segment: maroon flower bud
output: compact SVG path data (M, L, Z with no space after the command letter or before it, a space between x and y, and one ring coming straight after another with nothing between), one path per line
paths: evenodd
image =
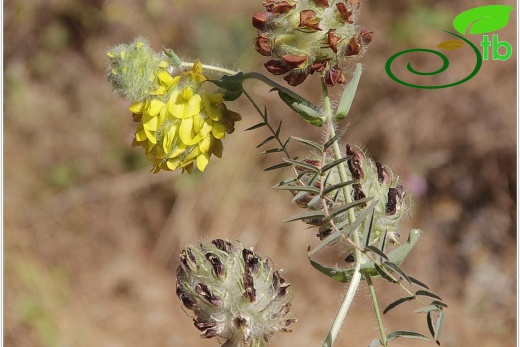
M352 37L347 45L346 45L344 53L346 57L351 56L357 55L360 53L361 47L359 43L355 37Z
M365 29L362 29L358 34L358 41L362 43L362 45L366 46L367 45L372 41L373 37L373 32Z
M347 81L346 77L345 77L340 69L336 67L337 68L330 69L326 72L324 82L325 80L326 85L331 87L335 85L336 84L345 84Z
M269 18L269 16L267 13L263 12L256 12L252 17L252 23L254 27L262 31L265 31L266 27L266 24Z
M375 161L377 171L378 179L379 183L388 184L391 182L391 175L387 167L376 161L376 163Z
M301 72L291 71L289 74L284 77L284 80L288 82L288 84L292 86L296 86L304 82L308 75L309 74L305 72Z
M336 29L329 29L327 33L327 43L334 53L337 53L338 49L337 48L337 44L340 42L341 38L340 36L335 33Z
M360 180L364 179L364 173L361 167L361 160L363 159L363 155L358 151L354 151L351 146L347 144L346 146L348 159L347 162L348 167L351 173L353 178Z
M268 71L276 75L280 75L284 74L290 70L288 66L282 61L278 60L271 60L264 64L264 65Z
M328 0L312 0L316 5L317 6L325 8L329 7L329 3Z
M272 13L275 14L281 14L286 13L295 7L296 5L284 0L281 1L277 0L267 0L263 4L267 11Z
M320 18L316 17L316 12L312 10L304 10L300 12L300 20L299 27L301 28L305 28L310 29L313 31L317 31L321 30L319 26L320 22Z
M336 3L336 6L339 13L339 17L342 22L352 24L353 22L351 18L352 14L352 13L347 7L344 3Z
M310 73L312 74L315 72L320 72L324 70L327 66L327 64L328 60L315 60L312 64Z
M271 54L271 44L269 38L262 33L259 33L259 35L255 40L255 47L257 51L261 54L265 56L270 56Z
M289 69L300 68L301 68L305 67L307 60L308 57L305 55L295 55L287 54L282 56L282 58L285 63Z

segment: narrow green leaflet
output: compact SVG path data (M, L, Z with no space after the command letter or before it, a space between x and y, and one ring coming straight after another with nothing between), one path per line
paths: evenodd
M410 338L419 339L423 340L430 341L430 339L424 335L416 332L406 331L396 331L389 333L387 336L387 340L390 341L398 337Z
M439 315L436 327L436 333L434 338L436 342L436 343L440 344L440 337L444 323L444 311L441 311Z
M426 313L434 311L438 311L439 309L439 307L435 305L429 305L427 306L421 307L415 310L414 309L414 313Z
M288 185L284 185L286 186L281 186L277 187L277 189L286 190L292 190L297 191L308 192L316 194L319 194L320 191L319 188L312 186L308 186Z
M292 159L284 159L286 162L296 166L302 167L304 169L311 172L318 173L320 172L320 169L312 165L305 162Z
M271 141L275 139L275 136L273 135L271 135L258 145L257 146L256 148L259 148Z
M337 122L345 118L349 112L357 89L362 71L362 67L361 63L357 63L351 80L345 88L339 102L339 104L334 118Z
M400 268L400 267L395 264L391 262L385 262L384 265L400 275L400 277L410 284L411 284L411 282L409 278Z
M338 190L348 185L350 185L357 182L357 180L349 180L351 181L343 182L333 185L329 186L323 190L323 194L324 196L334 191L334 190Z
M282 168L288 167L292 165L291 163L284 162L272 166L265 169L262 171L271 171Z
M352 202L335 208L330 211L330 217L333 218L337 216L342 213L346 212L347 210L359 205L362 205L371 200L372 200L372 197L367 197L369 198L365 198L358 200Z
M440 297L435 294L425 290L419 290L414 294L417 296L426 296L434 299L443 300Z
M337 166L342 163L350 159L348 158L350 157L346 157L339 159L332 162L324 166L323 167L321 171L323 173L324 173L336 166Z
M509 20L509 14L514 8L510 6L500 5L488 5L474 8L460 13L453 21L453 26L457 31L464 36L469 28L469 34L480 35L499 30L506 26Z
M290 222L298 220L313 218L325 218L323 211L314 211L306 213L305 213L290 217L290 218L283 220L284 224L286 222Z
M413 296L407 296L409 297L404 297L399 299L395 301L390 304L384 309L383 314L385 314L391 310L392 309L400 305L415 299L415 297Z
M299 142L308 146L316 149L321 152L323 152L323 147L322 145L310 140L293 136L291 136L291 138L298 142Z
M245 131L247 131L254 130L268 125L266 124L268 123L262 122L245 129Z
M417 279L411 276L409 276L409 278L412 284L419 286L428 290L429 290L429 288L428 286Z
M284 148L283 148L277 147L279 148L274 148L261 152L260 153L260 154L264 154L279 153L284 151Z

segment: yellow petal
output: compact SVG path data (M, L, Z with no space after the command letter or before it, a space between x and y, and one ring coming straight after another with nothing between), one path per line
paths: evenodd
M193 128L195 133L199 133L203 127L205 123L204 119L199 115L195 115L193 118L194 124L193 123Z
M154 117L149 115L149 113L145 113L142 118L142 121L144 129L152 131L156 131L158 128L158 117Z
M150 91L150 95L162 95L166 93L168 89L167 88L166 86L160 86L154 90L151 93Z
M150 142L155 145L157 142L155 135L155 131L151 131L145 127L144 126L144 130L147 137Z
M226 129L224 125L223 124L218 122L214 122L211 131L212 133L217 139L221 139L225 137L225 133Z
M169 153L172 148L173 144L174 141L177 135L177 131L178 127L176 124L173 124L168 130L164 136L162 141L163 149L166 153Z
M206 136L206 137L202 139L199 143L199 149L201 153L208 153L211 148L212 142L212 137L210 136Z
M183 159L183 163L187 163L192 161L196 159L197 156L201 154L199 149L197 148L199 147L192 147L192 149L190 153ZM182 167L182 164L181 165Z
M161 109L165 104L159 100L155 99L153 99L147 109L148 112L151 116L155 116L159 113Z
M187 118L192 117L200 112L201 108L201 97L197 94L193 95L193 91L190 87L186 87L179 93L178 91L174 91L171 96L168 102L169 106L169 110L172 115L177 118Z
M190 117L200 113L201 109L201 99L200 95L196 94L195 94L188 100L187 104L186 115L185 117Z
M201 74L202 72L202 65L200 61L201 60L196 60L193 65L192 70L194 73L198 73Z
M188 119L183 119L180 125L179 130L179 136L182 142L187 145L192 145L197 144L202 138L199 132L199 134L194 133L193 128L193 118L186 118Z
M180 163L180 161L177 157L176 159L170 159L166 161L166 164L169 169L173 171L174 170L179 167Z
M205 172L204 171L209 162L209 158L210 156L208 153L204 153L198 156L196 161L197 167L201 172Z
M177 157L183 153L185 152L188 147L189 146L187 146L183 144L179 144L175 149L168 154L169 159L170 158L174 158Z
M144 129L142 125L143 124L140 124L136 131L135 136L135 138L138 142L142 142L147 140L147 137Z
M136 114L140 114L143 113L144 108L145 104L145 102L138 102L130 105L129 109L132 113Z
M201 128L200 133L201 137L205 137L211 132L212 128L212 124L214 124L214 122L210 120L206 120L203 125L202 130Z
M163 86L167 86L171 83L173 82L173 78L168 72L164 70L159 70L161 71L157 72L157 77L159 81Z
M162 147L156 145L154 153L154 158L160 160L166 157L166 155L165 151L163 151Z

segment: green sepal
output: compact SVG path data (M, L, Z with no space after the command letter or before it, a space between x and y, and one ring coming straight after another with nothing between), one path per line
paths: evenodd
M349 112L357 89L362 71L362 67L361 63L357 63L351 80L345 88L340 99L334 118L337 121L339 121L346 117Z

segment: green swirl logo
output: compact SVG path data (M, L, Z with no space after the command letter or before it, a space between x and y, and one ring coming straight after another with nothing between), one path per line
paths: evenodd
M385 69L389 77L396 82L403 85L414 88L429 89L436 89L452 87L465 82L474 77L479 71L482 65L483 59L487 60L489 56L488 53L489 46L493 47L492 55L494 60L507 60L511 55L511 45L504 41L498 41L498 35L493 35L493 42L489 41L489 37L485 34L481 43L483 48L484 58L476 45L463 36L469 28L469 34L484 34L498 30L506 26L509 20L509 14L513 7L501 5L488 5L474 8L460 13L453 21L453 25L456 31L461 34L445 31L459 39L450 40L440 43L437 47L449 50L455 50L461 48L465 43L469 45L475 53L476 59L476 63L474 68L468 76L456 82L440 85L422 85L409 83L398 78L392 71L391 66L395 59L409 53L424 53L436 55L442 60L443 64L439 69L432 71L420 71L413 68L410 61L407 65L407 70L414 75L423 76L430 76L440 74L448 69L449 65L449 60L444 54L435 50L423 48L417 48L401 51L391 56L387 61L385 65ZM505 54L500 53L498 49L503 46L506 50Z

